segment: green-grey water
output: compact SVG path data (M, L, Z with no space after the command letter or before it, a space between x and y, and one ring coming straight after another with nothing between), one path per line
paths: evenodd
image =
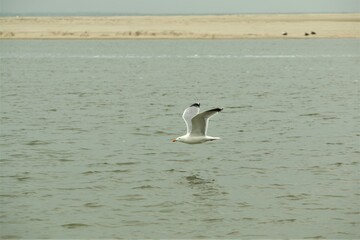
M1 194L1 238L215 238L360 238L359 183L359 62L360 58L359 41L350 39L308 40L234 40L216 41L189 40L123 41L0 41L1 113ZM171 139L184 134L186 128L181 116L184 109L198 100L204 110L219 106L225 109L210 120L209 135L220 136L222 140L196 145L172 143Z

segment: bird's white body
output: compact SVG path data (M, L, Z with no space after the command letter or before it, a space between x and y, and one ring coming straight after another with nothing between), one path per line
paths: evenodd
M192 136L189 134L187 134L180 137L175 141L177 141L189 144L198 144L203 143L209 141L217 140L221 139L220 137L202 136Z
M199 114L200 108L200 103L195 103L185 110L183 114L183 118L186 124L188 133L173 140L173 142L181 142L189 144L197 144L220 139L219 137L215 137L207 136L208 122L209 118L221 111L222 111L222 108L217 108L213 109L200 113Z

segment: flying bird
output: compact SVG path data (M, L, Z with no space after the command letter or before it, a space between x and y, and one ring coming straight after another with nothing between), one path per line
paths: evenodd
M212 137L207 135L207 131L209 118L223 110L223 108L216 108L199 113L200 109L200 103L193 103L190 107L186 108L182 116L186 124L187 128L187 133L184 135L172 140L174 142L181 142L189 144L197 144L220 139L219 137Z

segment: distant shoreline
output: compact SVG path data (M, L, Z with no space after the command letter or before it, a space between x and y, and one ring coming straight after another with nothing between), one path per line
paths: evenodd
M258 38L262 39L311 38L360 38L360 14L356 13L334 14L261 14L221 15L197 15L143 16L99 16L89 17L85 16L73 17L0 17L0 39L254 39Z

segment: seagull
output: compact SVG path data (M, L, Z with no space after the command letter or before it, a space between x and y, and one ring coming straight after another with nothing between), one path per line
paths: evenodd
M182 116L186 124L187 128L187 134L184 135L172 140L174 142L181 142L189 144L197 144L220 139L219 137L212 137L207 135L208 122L209 118L223 110L223 108L216 108L199 113L200 109L200 103L193 103L190 107L186 108Z

